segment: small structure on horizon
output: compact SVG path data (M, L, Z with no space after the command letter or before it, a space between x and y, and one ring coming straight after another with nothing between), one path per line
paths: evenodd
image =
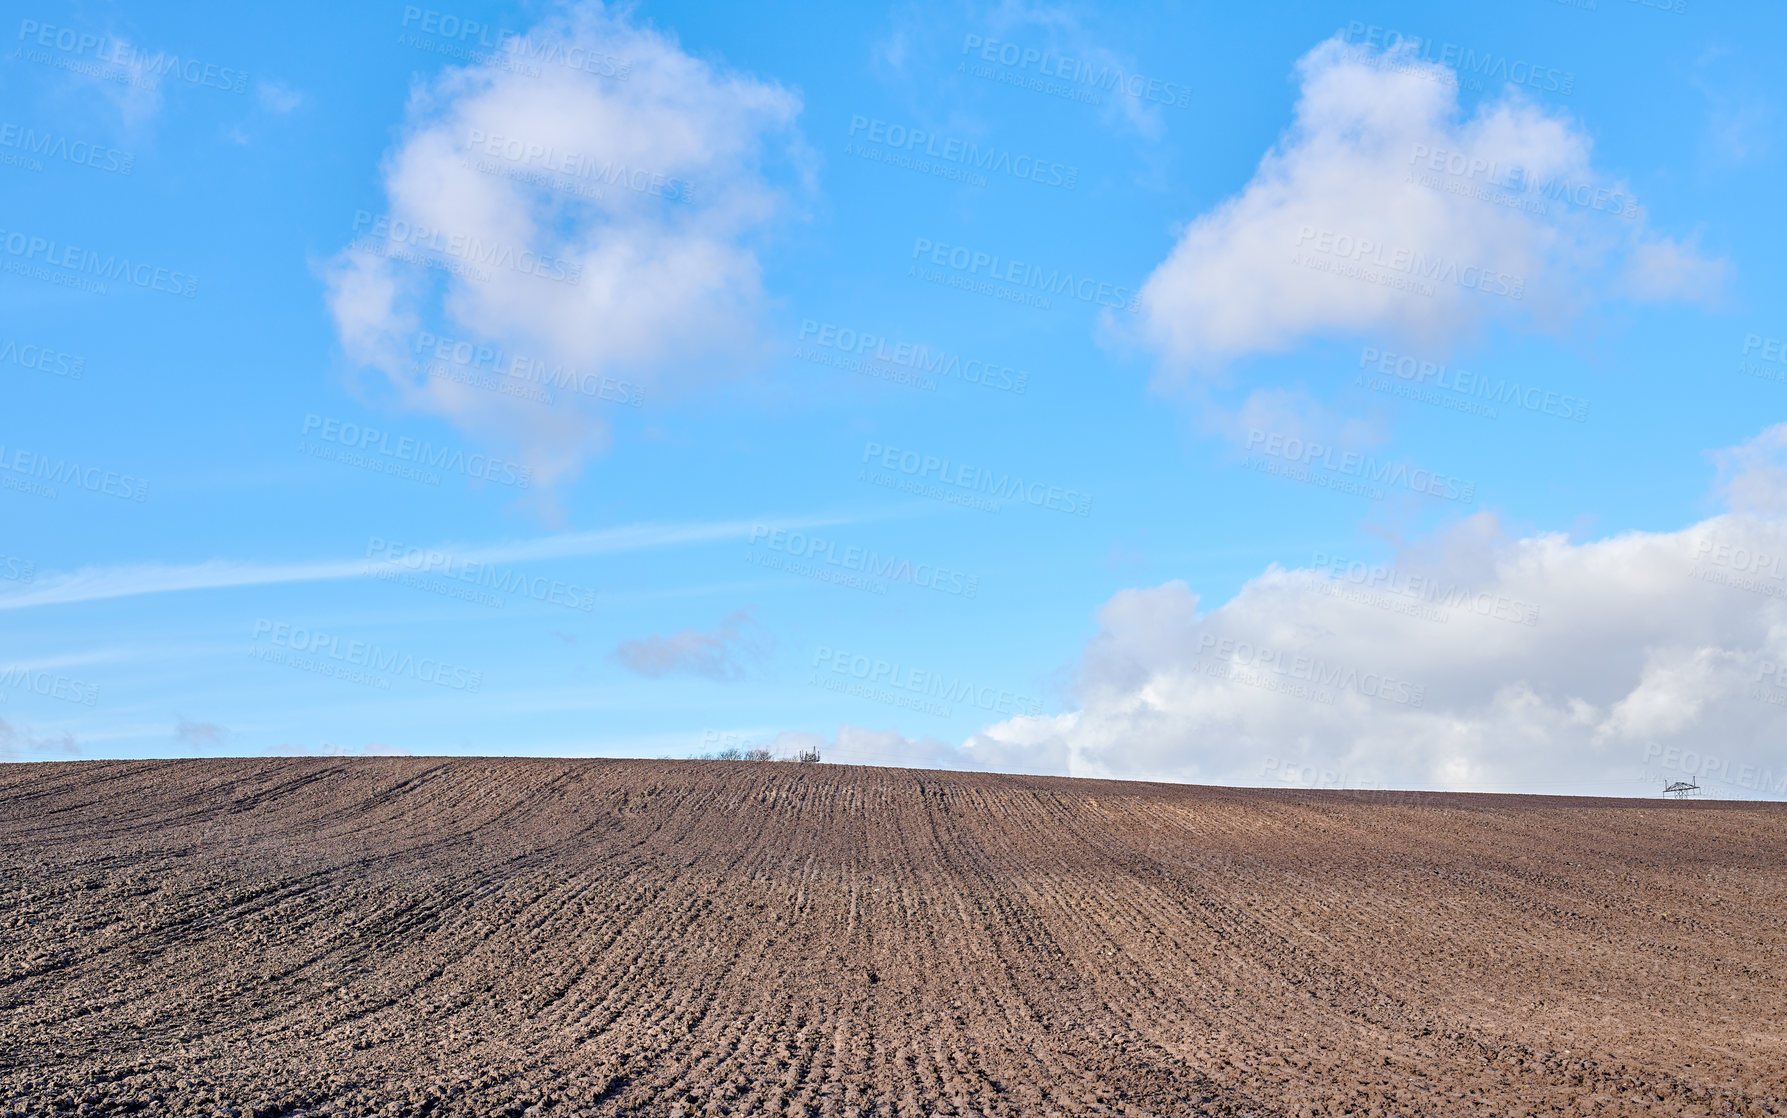
M1676 781L1666 785L1664 795L1672 795L1677 798L1684 798L1698 791L1700 787L1694 783L1686 781Z

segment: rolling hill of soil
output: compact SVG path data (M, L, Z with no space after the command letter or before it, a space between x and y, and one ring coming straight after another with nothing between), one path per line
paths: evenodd
M301 758L0 765L0 1114L473 1115L1392 1115L1787 1114L1787 807L1773 804L1271 791L783 763L430 758Z

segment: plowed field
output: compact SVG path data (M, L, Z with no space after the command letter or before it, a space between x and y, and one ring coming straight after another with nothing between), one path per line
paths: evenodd
M1767 804L1286 792L781 763L381 758L103 762L0 766L0 1112L198 1114L1082 1115L1087 1114L1384 1115L1787 1114L1787 809Z

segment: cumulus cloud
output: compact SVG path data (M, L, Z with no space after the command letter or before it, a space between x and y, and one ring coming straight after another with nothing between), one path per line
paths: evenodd
M1787 595L1787 572L1757 576L1732 564L1787 556L1787 532L1733 514L1673 534L1640 533L1580 546L1555 535L1509 542L1489 579L1462 585L1451 574L1399 563L1338 573L1330 569L1272 570L1250 582L1233 600L1207 612L1183 581L1123 592L1107 603L1078 681L1079 709L1062 716L1012 719L974 736L964 749L978 764L1094 775L1246 785L1297 773L1333 786L1583 790L1659 778L1666 757L1693 750L1707 762L1691 775L1722 777L1733 795L1782 791L1787 759L1779 746L1787 697L1777 665L1787 662L1787 627L1779 600L1756 590Z
M1495 321L1553 329L1586 308L1595 289L1614 289L1636 299L1713 299L1723 284L1724 263L1702 257L1692 243L1656 236L1630 187L1593 166L1591 138L1568 117L1534 104L1514 88L1466 116L1458 103L1455 75L1401 47L1382 52L1336 39L1318 45L1297 64L1302 89L1291 126L1239 193L1192 221L1143 287L1143 339L1163 357L1163 375L1169 383L1251 354L1286 352L1311 337L1372 334L1440 348L1467 339Z
M778 159L800 165L804 156L793 126L800 102L791 92L694 57L666 35L590 3L564 9L485 62L449 70L413 92L401 138L384 162L385 213L357 215L356 240L327 267L328 301L347 355L385 374L403 406L434 414L520 455L547 482L571 474L609 439L603 410L628 391L604 385L649 383L691 392L732 364L712 357L751 351L763 293L755 246L785 206L770 179ZM478 382L509 380L520 361L523 385L540 385L525 374L548 372L550 403L532 391L498 392ZM440 340L417 350L418 330Z
M1787 424L1716 455L1733 508L1676 532L1633 532L1581 544L1560 533L1511 538L1492 514L1478 513L1379 562L1312 554L1307 565L1271 566L1214 608L1183 580L1120 591L1099 610L1099 631L1082 652L1071 691L1074 709L1057 715L1016 717L987 727L957 747L850 728L839 733L884 763L1216 784L1653 794L1672 780L1698 781L1708 795L1737 799L1787 797L1787 521L1779 505Z
M973 736L962 751L977 766L1195 782L1254 784L1282 779L1349 787L1638 791L1667 779L1700 779L1717 794L1745 799L1787 791L1787 522L1735 509L1676 532L1635 532L1579 545L1558 534L1506 539L1491 514L1479 514L1385 562L1359 563L1328 556L1291 570L1273 566L1214 609L1183 581L1120 592L1107 602L1079 667L1075 710L1058 716L1014 718Z
M767 652L767 643L747 609L728 614L714 630L705 631L692 628L668 635L654 635L646 639L622 642L615 650L615 656L624 666L637 673L654 678L672 674L693 674L721 680L736 680L747 675L749 665Z

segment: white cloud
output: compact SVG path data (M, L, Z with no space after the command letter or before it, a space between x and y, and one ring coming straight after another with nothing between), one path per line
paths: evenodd
M1645 795L1676 779L1698 780L1710 796L1778 799L1787 793L1787 524L1780 514L1777 459L1787 445L1785 424L1718 455L1726 493L1747 497L1777 486L1773 502L1755 500L1676 532L1636 532L1577 544L1560 533L1509 539L1491 513L1477 514L1379 564L1324 557L1292 570L1273 565L1213 609L1183 580L1118 592L1105 603L1078 666L1073 709L1060 715L1012 718L975 733L957 750L888 735L874 749L897 763L1188 782Z
M1786 698L1771 665L1787 662L1787 610L1782 599L1695 577L1697 555L1710 546L1698 569L1726 579L1748 578L1787 597L1787 535L1778 524L1730 514L1677 533L1638 533L1580 546L1554 535L1505 542L1483 580L1463 580L1456 571L1399 559L1376 584L1361 570L1351 580L1313 569L1269 569L1219 608L1200 612L1200 599L1182 582L1123 592L1108 601L1080 669L1077 711L1057 717L1013 719L973 736L964 751L982 764L1104 776L1247 784L1291 770L1332 774L1329 784L1366 787L1539 788L1553 783L1591 792L1645 776L1646 748L1691 749L1722 760L1734 782L1743 763L1787 779L1787 754L1779 745L1787 710L1755 696ZM1780 573L1757 575L1733 568L1731 556L1784 556ZM1438 598L1424 603L1418 579L1431 579Z
M1250 354L1284 352L1313 337L1370 333L1444 349L1498 321L1553 329L1586 308L1598 287L1615 287L1639 299L1712 299L1723 282L1723 263L1700 258L1692 245L1651 235L1646 214L1626 185L1594 168L1589 135L1563 114L1546 110L1513 90L1464 116L1451 72L1402 51L1378 52L1332 40L1318 46L1297 63L1302 86L1292 125L1240 193L1192 221L1143 288L1145 342L1160 353L1169 382Z
M609 438L600 403L562 392L552 406L413 371L413 334L422 328L556 366L694 391L750 354L763 295L755 246L784 206L770 179L773 160L803 158L794 123L800 104L791 92L693 57L668 36L586 3L547 20L493 61L450 70L413 93L402 138L384 162L384 190L391 229L432 231L445 253L399 239L382 255L360 240L333 260L328 273L329 302L348 356L387 374L403 405L446 417L473 434L514 448L547 481L573 474ZM471 256L496 255L483 278L445 271L469 262ZM537 259L547 276L526 272Z
M1323 773L1332 786L1605 791L1655 783L1674 750L1694 750L1704 762L1693 775L1719 777L1726 795L1780 794L1787 783L1787 678L1775 666L1787 663L1787 532L1782 523L1731 512L1674 533L1635 533L1582 545L1555 534L1501 542L1471 570L1415 554L1347 576L1328 569L1268 569L1226 603L1208 611L1183 581L1121 592L1106 603L1075 687L1079 709L1060 716L1009 720L972 737L963 751L979 765L1105 776L1251 785L1288 772ZM1483 513L1458 530L1479 533L1494 522Z

